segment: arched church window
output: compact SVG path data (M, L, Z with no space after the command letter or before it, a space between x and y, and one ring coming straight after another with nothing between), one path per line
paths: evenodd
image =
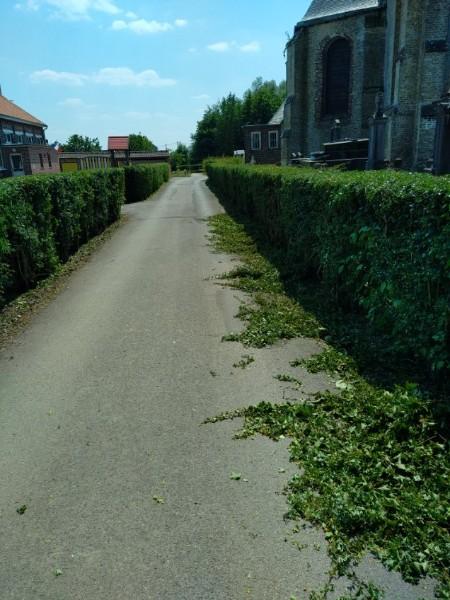
M352 50L350 41L344 38L337 38L328 45L324 53L324 79L323 102L323 112L324 116L341 115L349 113L351 72Z

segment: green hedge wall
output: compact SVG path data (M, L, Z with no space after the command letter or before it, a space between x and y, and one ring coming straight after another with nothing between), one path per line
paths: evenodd
M142 201L146 199L153 193L159 189L163 183L168 181L170 174L170 168L167 162L147 165L145 164L125 167L125 190L126 202L130 203Z
M392 350L423 362L440 377L447 373L450 365L450 178L400 172L346 172L236 165L226 161L213 161L206 165L210 186L224 204L258 222L271 242L282 249L289 267L300 277L312 274L319 277L338 303L364 311L374 329L390 337Z
M0 306L9 296L30 288L39 280L54 272L60 262L65 262L79 246L102 231L119 217L124 197L124 174L122 169L84 171L67 174L29 176L9 179L0 182Z

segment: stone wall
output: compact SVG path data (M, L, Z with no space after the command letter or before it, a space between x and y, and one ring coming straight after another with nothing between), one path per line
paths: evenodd
M386 55L386 112L389 118L386 142L386 160L401 159L403 168L418 170L425 168L433 160L436 126L436 112L434 104L440 99L449 83L449 32L450 0L388 0L388 25Z
M342 137L353 139L368 136L368 120L374 109L375 95L383 86L383 73L385 22L385 12L383 8L325 22L319 22L309 25L299 24L293 39L287 45L287 72L288 100L285 111L283 142L283 162L287 161L292 152L301 152L304 156L320 150L323 143L330 141L331 129L336 117L340 117ZM350 104L348 116L325 116L322 114L324 79L324 51L333 38L343 37L349 40L352 46L352 69L350 85Z

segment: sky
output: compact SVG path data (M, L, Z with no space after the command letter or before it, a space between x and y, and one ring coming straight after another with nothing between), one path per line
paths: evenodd
M284 47L296 24L303 16L309 4L309 0L189 0L34 0L0 0L2 29L2 52L0 56L0 84L4 95L48 125L47 136L50 142L64 142L73 133L99 138L105 148L108 135L146 134L160 149L175 147L178 141L189 144L197 123L207 106L231 92L241 96L257 76L278 81L285 79Z

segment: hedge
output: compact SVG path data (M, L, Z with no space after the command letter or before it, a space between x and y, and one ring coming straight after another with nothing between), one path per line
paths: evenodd
M129 166L125 167L125 190L126 202L130 203L142 201L146 199L153 193L159 189L163 183L168 181L170 174L170 169L168 163L157 163L157 164Z
M83 171L67 174L29 176L4 180L0 184L0 306L9 297L32 287L41 279L49 275L85 242L102 231L119 217L124 197L124 175L122 169Z
M375 333L381 332L388 337L392 351L422 362L440 378L447 373L450 366L450 178L403 172L341 172L333 170L249 166L223 161L208 161L206 165L210 186L223 203L257 222L271 243L282 251L287 266L296 277L316 276L340 304L363 312Z

